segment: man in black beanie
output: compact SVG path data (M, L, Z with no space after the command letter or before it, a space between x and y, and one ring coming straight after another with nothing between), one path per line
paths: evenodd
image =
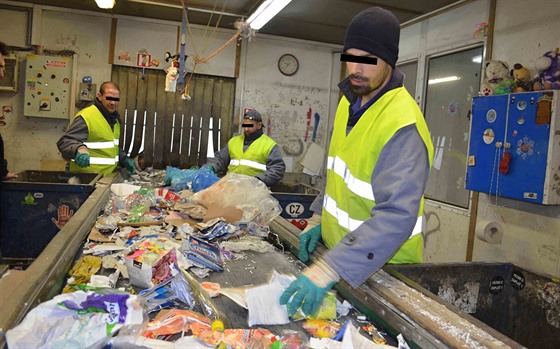
M417 105L403 85L403 74L395 68L398 57L400 27L397 18L390 12L378 7L372 7L361 12L354 17L347 29L341 61L345 61L349 75L338 85L343 94L336 112L332 136L328 153L326 185L323 196L317 200L312 207L316 213L313 220L321 223L300 234L299 258L305 262L321 238L329 251L321 257L315 258L314 263L285 290L280 299L280 304L288 304L289 315L293 315L300 306L305 314L315 314L327 291L341 278L356 288L386 263L422 263L423 241L421 232L424 201L423 197L433 156L433 147L425 119ZM322 203L322 209L317 211L317 203Z

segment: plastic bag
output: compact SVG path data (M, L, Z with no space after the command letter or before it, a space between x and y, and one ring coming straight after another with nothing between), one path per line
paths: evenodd
M244 211L243 221L253 221L260 225L266 225L281 213L282 209L277 200L271 194L267 186L261 181L255 177L233 173L229 173L212 186L202 191L196 193L190 198L189 202L202 205L207 208L211 203L216 203L223 207L234 206Z
M172 190L177 192L190 187L190 184L193 180L194 175L197 173L197 169L182 170L176 167L168 166L165 173L164 182L166 185L170 185Z
M211 171L209 167L201 167L194 175L192 181L192 191L196 193L207 188L211 186L215 183L219 181L219 177L212 171Z
M144 310L139 297L133 295L114 292L99 293L78 291L77 292L62 294L49 301L40 304L29 312L20 324L5 333L9 349L24 348L74 348L101 347L110 340L111 336L124 327L132 328L137 326L137 331L141 330L147 321L147 315Z

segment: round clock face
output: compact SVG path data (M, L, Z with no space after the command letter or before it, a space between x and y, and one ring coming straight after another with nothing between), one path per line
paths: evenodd
M280 57L280 58L278 62L278 67L281 73L287 76L289 76L293 75L297 72L299 67L299 63L297 59L294 55L290 54L285 54Z

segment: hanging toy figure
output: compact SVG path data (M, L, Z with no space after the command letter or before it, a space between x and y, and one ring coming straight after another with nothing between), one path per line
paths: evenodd
M172 65L167 68L166 71L167 72L166 76L165 91L168 92L174 92L176 91L176 87L178 74L178 62L174 60L172 63Z
M176 92L176 87L178 75L179 61L178 63L177 55L172 56L168 51L165 55L165 60L167 61L171 60L171 65L166 70L166 75L165 92Z

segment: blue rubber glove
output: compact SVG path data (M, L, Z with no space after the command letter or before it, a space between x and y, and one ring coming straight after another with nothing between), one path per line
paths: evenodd
M296 312L298 308L301 308L304 314L309 315L315 314L318 310L328 290L332 288L335 283L333 282L329 283L326 287L322 288L314 284L309 278L304 275L300 275L296 280L292 282L286 290L282 294L280 298L280 304L287 304L288 312L289 316L293 316Z
M136 169L136 167L134 162L131 158L127 158L122 162L124 162L124 166L129 174L131 174L135 173Z
M312 253L315 249L318 242L321 237L321 225L319 224L308 231L300 235L299 252L299 256L298 254L299 259L303 262L307 262L309 259L309 253Z
M90 155L87 153L78 153L75 157L75 161L78 166L83 168L89 166L90 164Z

